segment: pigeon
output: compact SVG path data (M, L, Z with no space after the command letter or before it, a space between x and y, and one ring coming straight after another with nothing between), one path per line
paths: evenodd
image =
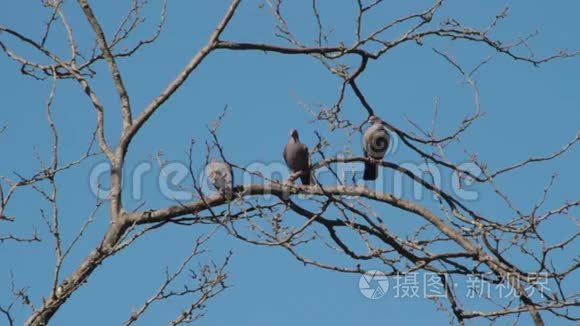
M216 159L212 159L212 160L206 167L205 172L207 177L217 191L221 193L227 197L225 198L231 199L232 194L233 190L233 174L231 166L224 162Z
M372 125L366 130L363 136L363 148L364 156L368 159L365 163L365 168L363 176L363 180L376 180L378 175L378 168L377 161L382 161L383 158L388 149L390 140L390 136L381 119L375 116L370 116L369 121Z
M290 132L290 136L289 140L284 149L283 154L284 159L292 174L301 171L300 178L303 185L311 185L311 175L309 153L308 147L304 144L299 142L299 137L298 133L294 128Z

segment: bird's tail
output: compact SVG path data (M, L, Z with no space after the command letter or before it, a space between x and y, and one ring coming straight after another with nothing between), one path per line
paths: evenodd
M309 170L306 171L300 175L300 178L303 185L311 185L312 181L311 175L311 171Z
M233 193L233 189L230 187L226 187L228 188L224 189L223 193L227 200L227 201L231 201L232 200L234 195Z
M365 162L365 168L363 176L364 181L365 180L376 180L378 175L378 165L369 162Z

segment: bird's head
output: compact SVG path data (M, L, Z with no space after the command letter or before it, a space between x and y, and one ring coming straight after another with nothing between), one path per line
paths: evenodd
M380 118L374 115L370 116L368 120L370 122L368 123L375 124L382 124L383 122Z
M296 129L291 129L290 132L290 137L291 137L296 140L298 140L299 137L298 132Z

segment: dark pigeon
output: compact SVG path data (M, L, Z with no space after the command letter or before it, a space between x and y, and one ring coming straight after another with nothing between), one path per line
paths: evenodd
M372 115L369 120L372 125L366 130L363 136L363 148L364 156L369 160L365 162L365 168L363 176L363 180L376 180L378 175L378 168L377 161L382 161L388 149L390 140L390 136L381 119Z
M295 129L292 129L290 133L290 138L284 149L283 154L284 159L292 174L301 171L300 178L303 185L311 185L311 175L309 155L309 151L307 146L301 143L300 144L298 133Z

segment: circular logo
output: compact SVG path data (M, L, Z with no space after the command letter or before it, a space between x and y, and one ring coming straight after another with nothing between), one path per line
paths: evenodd
M359 290L366 298L374 300L382 298L387 292L389 287L389 283L387 277L383 272L375 270L371 270L360 276L359 282Z
M382 157L392 154L396 152L399 146L399 141L398 137L396 133L392 132L385 128L379 131L372 134L368 140L366 144L364 134L361 139L362 143L362 147L367 154L372 157L376 157L378 159L382 159Z

